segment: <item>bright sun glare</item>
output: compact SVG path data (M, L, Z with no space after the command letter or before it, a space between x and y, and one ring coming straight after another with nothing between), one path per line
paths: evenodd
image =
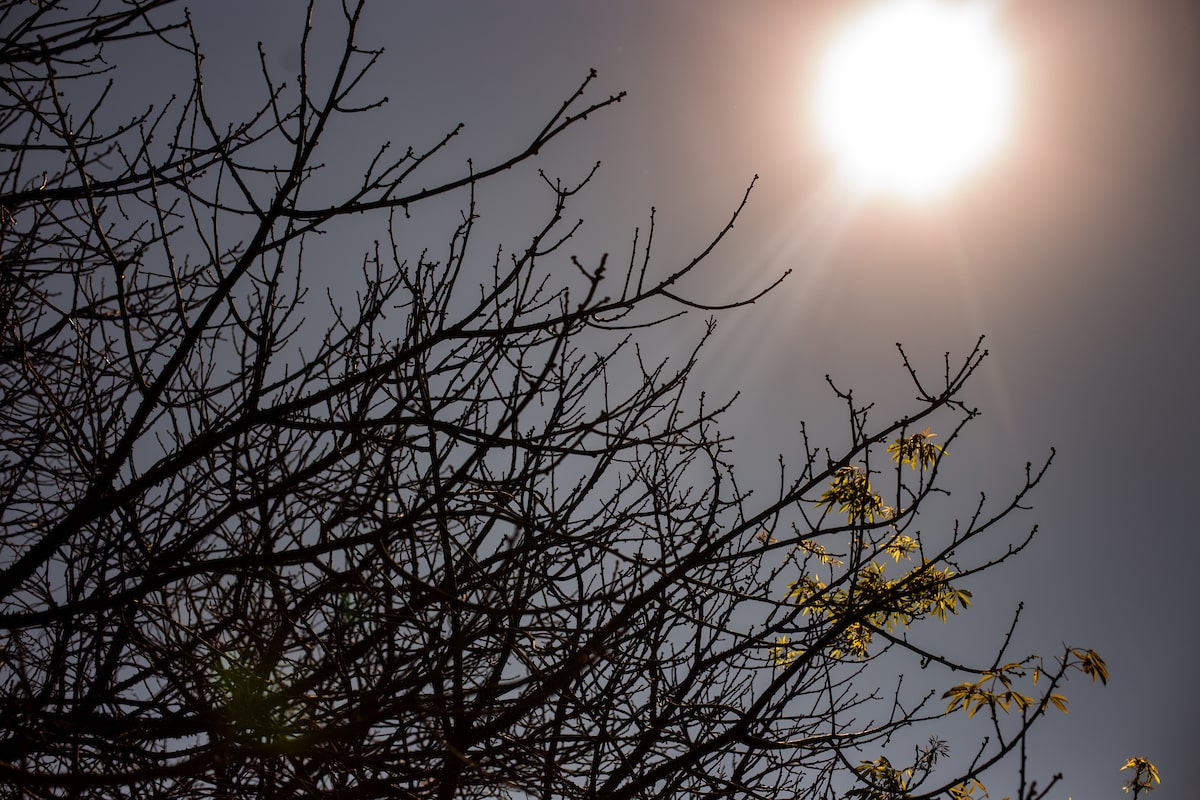
M860 190L920 199L932 197L948 189L997 150L1007 132L1012 112L1013 66L992 25L990 3L943 0L883 0L853 22L835 40L824 61L817 93L817 119L822 135L849 181Z

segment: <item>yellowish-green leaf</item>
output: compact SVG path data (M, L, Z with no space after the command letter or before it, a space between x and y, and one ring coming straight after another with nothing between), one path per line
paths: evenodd
M790 646L790 638L785 635L776 637L776 645L768 650L768 657L774 666L782 668L786 667L803 652Z
M936 436L927 427L923 432L907 437L901 437L894 441L887 449L893 460L905 465L915 468L920 467L927 468L934 464L938 458L944 451L940 446L934 444L929 440Z
M958 784L950 788L949 793L953 800L983 800L988 797L988 792L985 786L977 779L971 779L963 783ZM980 794L976 797L975 792L978 788Z
M1098 680L1103 684L1107 684L1109 676L1106 664L1100 656L1093 650L1083 650L1075 649L1071 653L1080 659L1080 669L1092 678L1094 682Z
M884 551L892 557L896 563L907 557L913 552L917 550L919 546L917 540L905 535L897 535L890 540L884 547Z
M1136 797L1143 791L1148 792L1154 789L1156 784L1161 784L1157 767L1148 760L1142 757L1129 758L1121 770L1134 769L1134 774L1122 788L1126 792L1132 791Z
M881 497L873 492L866 474L863 470L855 466L844 466L835 471L830 488L823 492L816 505L821 506L836 507L840 512L845 513L851 523L865 524L874 523L877 518L886 518L885 506Z

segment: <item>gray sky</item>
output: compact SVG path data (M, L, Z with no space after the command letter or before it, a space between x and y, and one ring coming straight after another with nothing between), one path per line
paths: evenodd
M394 2L374 5L365 43L388 48L370 88L391 100L372 126L334 132L350 154L387 138L402 145L430 143L460 120L468 125L449 162L484 161L523 143L594 66L599 72L597 96L626 89L628 98L546 153L547 164L568 177L605 162L579 212L589 220L579 250L625 257L633 230L657 206L662 260L692 255L724 222L755 172L762 177L743 221L707 267L711 299L733 299L791 267L795 273L766 302L724 317L704 373L716 389L739 388L743 396L727 419L747 480L772 476L776 454L798 448L800 418L814 429L844 424L822 378L826 373L887 409L911 398L893 343L902 341L916 365L936 376L944 350L964 356L981 333L992 355L969 395L985 414L952 454L956 485L1003 494L1021 480L1024 463L1058 449L1055 465L1021 524L1040 523L1041 536L1022 559L975 588L980 624L1001 625L1020 599L1027 605L1021 644L1048 655L1066 643L1095 648L1109 663L1113 682L1103 691L1081 678L1068 685L1071 715L1048 722L1034 738L1035 761L1045 773L1066 772L1053 798L1121 797L1119 766L1132 754L1155 760L1165 780L1158 800L1191 796L1200 777L1191 746L1198 705L1188 664L1197 603L1188 588L1200 551L1195 530L1197 355L1200 229L1200 5L1182 0L1009 0L999 17L1019 62L1019 118L1008 146L993 163L940 203L921 208L896 202L836 203L829 159L816 144L807 115L816 59L835 28L862 2ZM208 2L194 11L209 62L209 92L232 111L257 81L255 41L263 39L280 74L294 71L301 2ZM485 228L516 245L541 208L485 187L480 196ZM138 75L150 95L175 88L170 69ZM698 317L673 328L682 348L703 329Z

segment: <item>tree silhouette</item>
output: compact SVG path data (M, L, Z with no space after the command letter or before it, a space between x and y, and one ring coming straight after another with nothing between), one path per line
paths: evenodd
M344 25L344 48L328 74L310 75L306 49L297 81L277 81L263 55L261 106L232 125L208 105L200 43L174 0L96 0L95 5L11 0L0 4L0 168L0 434L0 704L0 780L20 797L976 797L993 764L1024 761L1026 731L1057 705L1071 669L1107 681L1103 660L1085 648L1009 663L1007 637L978 664L957 663L919 639L920 621L957 615L970 602L969 577L1007 562L1034 534L1022 532L1002 555L973 546L1021 507L1043 470L1030 468L1010 499L955 522L925 511L960 432L975 416L961 392L985 354L979 345L930 386L907 364L917 398L904 418L873 426L865 406L843 391L851 432L838 453L807 444L771 491L742 489L716 422L728 406L690 388L703 343L677 361L652 361L638 340L683 311L717 311L693 297L694 278L746 205L686 264L661 264L652 256L653 216L620 268L574 256L568 208L587 183L543 175L548 205L540 231L497 254L476 245L476 185L521 166L622 95L593 98L593 74L511 155L429 185L412 176L440 164L454 131L425 149L379 150L356 185L337 195L323 179L340 161L322 142L334 120L372 113L382 101L360 96L361 78L381 54L358 43L363 1L321 5ZM190 53L195 73L177 97L112 125L110 56L131 45ZM301 272L306 241L367 218L379 240L356 255L356 301L346 304ZM411 210L434 198L454 198L463 214L442 255L406 253L402 231ZM977 739L953 742L957 763L940 731L948 715L986 719ZM917 664L939 674L937 690L901 691L894 675ZM1044 797L1021 768L1020 798Z

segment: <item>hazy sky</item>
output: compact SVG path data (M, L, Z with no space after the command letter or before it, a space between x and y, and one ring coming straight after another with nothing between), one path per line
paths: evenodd
M956 485L1002 495L1019 484L1024 463L1058 449L1054 467L1021 524L1041 524L1041 535L1024 557L975 588L980 621L999 625L1020 599L1027 607L1022 646L1049 655L1064 643L1096 648L1109 662L1113 681L1105 691L1080 678L1068 686L1071 714L1043 725L1032 741L1040 768L1067 773L1053 798L1118 798L1123 759L1142 754L1159 764L1164 781L1158 800L1195 796L1200 776L1192 746L1199 705L1190 660L1197 623L1193 573L1200 563L1196 526L1198 358L1196 304L1200 289L1200 4L1186 0L1014 0L1001 5L998 18L1019 62L1018 119L1003 153L957 192L932 206L870 200L850 205L836 189L832 164L814 139L809 113L815 65L832 32L865 4L808 0L784 2L409 2L390 0L372 7L364 43L387 48L370 88L391 100L372 125L334 132L348 152L391 138L397 146L429 144L459 121L468 124L448 163L482 162L522 144L594 66L596 97L626 89L630 96L545 153L548 164L567 178L605 162L579 212L589 220L580 250L626 256L632 232L657 206L659 255L665 261L694 254L723 223L754 174L762 176L742 222L708 265L705 281L712 299L733 299L790 267L794 274L767 301L725 317L704 369L715 390L741 389L742 398L727 418L747 480L770 477L777 453L799 448L799 419L816 429L844 424L822 378L826 373L889 410L912 397L893 345L902 341L917 366L937 375L944 350L963 356L982 333L992 354L968 395L985 413L952 454ZM301 2L210 2L194 10L209 64L209 95L233 109L256 83L254 41L266 40L272 65L284 75L295 68ZM480 191L484 229L515 246L543 210L523 187ZM170 69L138 75L149 95L173 89ZM700 316L674 328L681 348L703 328ZM324 242L315 257L345 249L347 242Z

